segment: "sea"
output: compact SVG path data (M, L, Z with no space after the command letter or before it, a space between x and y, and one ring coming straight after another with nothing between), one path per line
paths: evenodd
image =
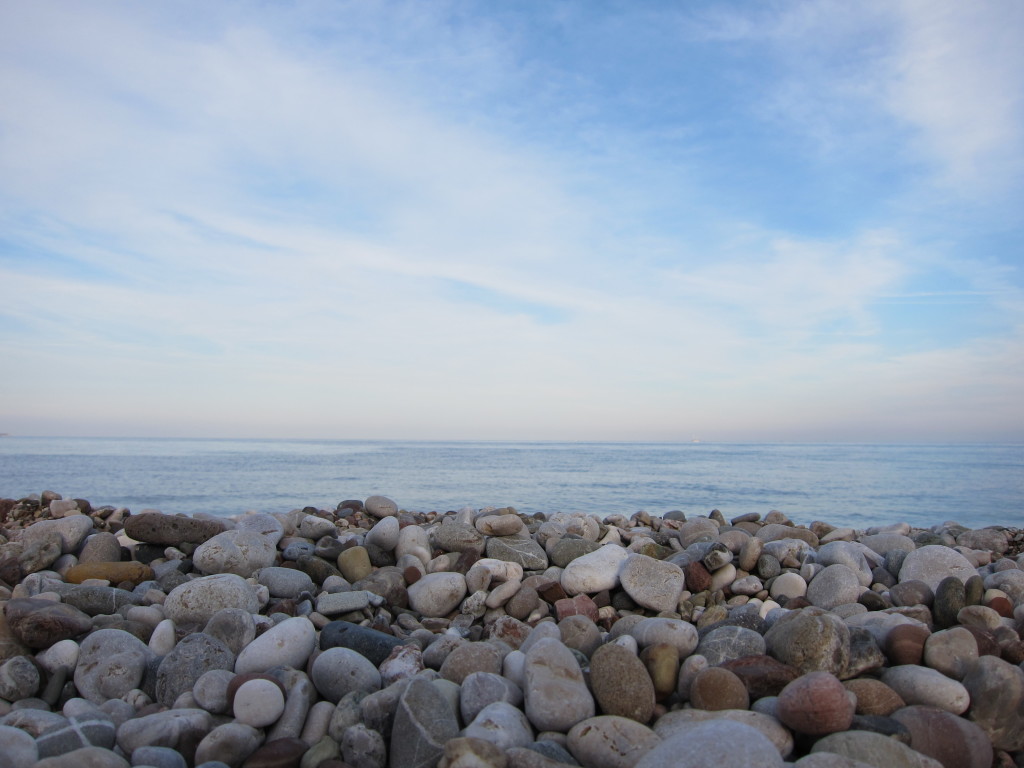
M249 511L283 512L308 506L332 510L343 500L385 494L405 509L426 512L509 505L526 514L582 511L600 516L644 511L657 516L676 509L688 515L705 515L717 508L727 517L778 510L800 525L817 520L858 529L901 522L924 528L952 521L974 528L996 525L1024 528L1024 444L912 445L864 444L631 443L579 442L419 442L326 440L71 438L0 436L0 497L19 498L46 490L104 505L178 513L229 516Z

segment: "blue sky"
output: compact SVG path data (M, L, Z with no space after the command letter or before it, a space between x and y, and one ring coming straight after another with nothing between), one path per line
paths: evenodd
M1014 1L598 2L89 2L38 0L0 5L0 432L17 434L440 439L948 441L1024 441L1024 5Z

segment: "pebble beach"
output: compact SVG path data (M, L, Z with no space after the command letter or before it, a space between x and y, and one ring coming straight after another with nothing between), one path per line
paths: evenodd
M902 522L860 530L816 521L794 521L778 510L732 517L720 511L590 515L583 512L524 515L509 507L413 513L386 496L341 501L336 507L217 517L93 505L48 491L32 497L0 500L0 761L3 768L194 768L563 768L704 768L799 766L803 768L979 768L1024 766L1024 530L999 526L974 530L950 521L921 529Z

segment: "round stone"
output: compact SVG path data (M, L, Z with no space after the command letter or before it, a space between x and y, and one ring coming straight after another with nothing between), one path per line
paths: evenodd
M856 602L859 595L864 588L861 584L858 572L843 564L837 563L826 567L813 578L807 588L806 597L813 605L830 610L838 606Z
M695 651L699 641L698 633L695 627L688 622L676 619L657 617L643 618L628 630L629 634L635 638L641 648L656 644L663 643L674 646L680 659L684 659Z
M727 661L752 656L759 656L765 653L765 642L763 636L754 630L736 626L722 626L708 632L700 641L695 652L707 658L709 666L717 666Z
M474 673L481 672L496 674L501 673L502 663L501 653L497 646L489 643L464 643L454 648L446 657L440 667L439 673L442 678L461 685L468 676Z
M308 574L295 568L287 568L275 566L260 569L257 575L257 583L267 587L271 597L298 598L302 592L312 593L315 589L313 582Z
M847 730L852 723L855 707L854 698L834 675L824 671L806 674L786 686L779 695L777 706L778 719L796 732L816 736Z
M400 532L400 524L397 517L391 516L387 516L380 519L365 536L365 544L372 545L389 552L394 550L397 546Z
M380 672L368 659L357 652L347 648L334 647L320 653L313 663L310 676L315 687L326 700L336 703L352 691L371 693L380 690L382 682Z
M793 572L787 572L776 577L769 588L769 592L772 598L778 600L782 598L791 599L804 596L807 592L808 586L807 582L797 573Z
M218 534L199 546L193 554L193 562L196 569L207 574L236 574L245 578L252 576L257 570L273 565L277 554L276 543L269 537L251 530L235 529Z
M152 656L151 652L145 644L133 635L118 629L100 629L92 633L81 643L79 661L74 673L74 682L80 696L100 705L110 699L120 698L140 685Z
M976 570L964 556L951 548L939 545L928 545L908 553L899 571L899 581L920 580L927 584L933 592L944 578L955 576L963 581L976 574Z
M233 574L219 574L211 576L200 577L176 587L168 594L164 602L164 613L178 626L205 626L212 616L219 611L226 608L240 608L250 614L258 612L259 606L255 591L240 576Z
M285 710L285 700L279 686L269 680L261 679L253 679L242 684L235 693L232 708L236 721L254 728L263 728L277 721Z
M437 572L426 575L408 588L409 605L425 617L443 617L453 612L465 596L467 591L465 578L461 573Z
M184 638L163 658L157 670L155 691L157 701L165 706L170 707L183 692L191 691L197 680L204 674L212 670L232 670L235 662L235 656L227 646L219 640L203 633L194 633Z
M528 720L520 709L506 702L498 701L485 706L465 728L461 734L466 737L480 738L493 744L504 751L516 747L525 747L533 743L533 734Z
M363 504L365 511L371 515L378 518L397 515L398 511L398 505L390 498L380 495L374 495L367 498Z
M850 631L846 624L837 616L812 607L788 613L773 624L764 637L768 654L802 672L825 671L837 676L843 674L850 658Z
M585 594L592 594L606 590L614 589L619 583L619 570L622 564L631 554L621 546L605 545L595 551L572 560L561 573L561 585L568 595Z
M722 667L709 667L698 672L691 684L689 694L691 704L698 709L713 711L735 709L747 709L750 703L748 691L743 682L736 674Z

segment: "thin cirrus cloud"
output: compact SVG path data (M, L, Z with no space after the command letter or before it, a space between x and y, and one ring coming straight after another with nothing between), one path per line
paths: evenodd
M901 2L665 6L376 4L309 1L279 7L250 2L135 6L43 0L0 10L0 347L14 376L0 384L0 430L15 433L499 439L1020 440L1024 314L1020 267L1024 73L1018 41L1024 18L1014 5Z

